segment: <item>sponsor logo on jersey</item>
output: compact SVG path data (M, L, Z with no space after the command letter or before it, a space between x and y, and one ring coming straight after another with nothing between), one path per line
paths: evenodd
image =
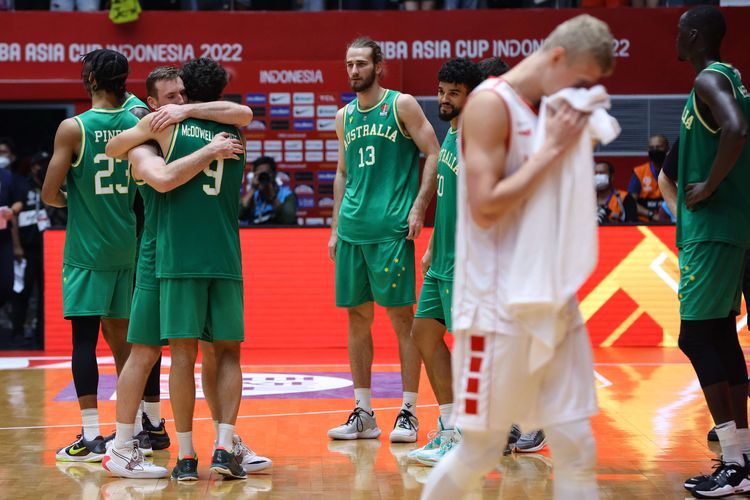
M247 105L259 105L266 104L267 100L266 94L262 93L251 93L247 94L245 100Z
M338 110L335 105L317 105L317 116L321 118L334 118Z
M289 117L290 115L290 109L287 105L283 107L271 107L270 110L270 116L273 117Z
M379 116L384 117L388 115L389 108L389 104L387 103L385 103L381 106Z
M295 118L310 118L314 117L314 111L315 111L313 106L295 106L293 111Z
M291 98L290 93L271 93L269 97L269 103L272 105L291 105Z
M295 105L304 104L313 104L315 100L315 94L311 92L298 92L293 94L293 102Z
M314 130L314 124L313 120L295 120L293 126L294 130Z

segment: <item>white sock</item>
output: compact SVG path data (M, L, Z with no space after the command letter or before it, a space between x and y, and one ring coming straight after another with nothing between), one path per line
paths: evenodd
M84 439L89 441L101 435L99 425L98 408L82 409L81 411Z
M226 450L231 452L233 449L233 439L235 427L234 425L220 423L218 426L219 431L217 441L219 447L222 447Z
M750 456L750 429L746 428L737 428L737 435L740 447L741 454Z
M371 394L371 388L354 388L355 396L355 406L359 407L363 409L368 412L372 413Z
M182 459L186 457L195 457L195 451L193 447L192 435L192 431L187 432L176 432L177 440L178 438L179 448L178 458Z
M142 402L143 411L147 416L150 423L154 426L159 426L161 422L160 407L160 402L146 402Z
M451 421L452 416L453 404L448 402L447 404L439 405L440 417L442 424L446 430L449 429L453 429Z
M141 407L139 406L138 410L137 411L135 421L134 420L133 436L137 435L141 432L143 431L142 418L143 412Z
M416 409L417 393L413 392L403 392L403 400L401 409L406 410L415 415L416 413Z
M218 445L219 428L219 424L218 420L212 420L215 432L214 448L216 448Z
M127 443L132 440L135 434L133 424L129 424L117 422L116 425L116 433L114 441L114 447L120 449L125 448Z
M739 464L744 464L744 461L741 455L740 444L735 421L732 420L716 426L716 430L720 443L723 455L724 462L727 462Z

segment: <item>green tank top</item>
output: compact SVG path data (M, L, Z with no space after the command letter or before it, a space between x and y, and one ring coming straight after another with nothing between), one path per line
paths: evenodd
M124 108L112 109L93 108L74 118L81 130L81 142L79 156L72 165L67 175L68 210L69 218L67 229L63 262L70 265L95 270L115 270L132 268L135 264L136 236L136 219L132 207L135 195L135 185L130 183L129 162L106 157L105 147L109 139L137 124L138 119Z
M158 290L159 286L156 276L156 239L158 224L158 214L160 201L162 194L155 190L144 182L134 179L137 185L144 203L144 224L141 236L140 246L137 264L136 281L136 286L147 289Z
M129 111L133 109L139 107L144 108L148 111L150 111L147 105L141 100L133 94L129 94L122 106L125 110Z
M437 173L438 182L437 187L437 201L432 248L432 263L427 273L438 279L445 280L452 280L454 268L456 219L457 213L457 188L458 160L457 143L458 131L451 128L444 139L438 158Z
M695 89L690 94L682 114L680 133L678 190L677 247L693 242L716 241L735 245L750 249L750 142L746 144L738 161L710 198L703 201L691 212L685 206L685 188L688 184L706 181L718 149L721 129L713 129L703 120L695 103ZM731 83L735 98L746 120L750 123L750 98L738 72L731 65L715 62L702 71L715 71L725 76Z
M240 160L225 160L213 163L185 184L163 195L158 212L157 257L157 278L220 278L242 280L242 272L238 222L241 186L245 163L244 154ZM242 135L235 127L204 120L188 119L175 126L171 144L166 156L167 164L186 156L198 150L210 142L216 133L226 132L239 139Z
M346 106L344 118L344 139L346 170L346 185L338 219L338 235L342 240L356 244L376 243L402 238L408 234L408 215L419 188L419 150L413 141L401 127L395 103L399 93L391 90L386 90L380 102L369 109L360 109L356 99Z

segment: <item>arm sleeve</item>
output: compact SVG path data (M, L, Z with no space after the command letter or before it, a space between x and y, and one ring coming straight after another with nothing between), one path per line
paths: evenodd
M678 179L678 170L679 148L679 137L673 144L666 156L663 164L662 169L667 177L674 182L677 183Z

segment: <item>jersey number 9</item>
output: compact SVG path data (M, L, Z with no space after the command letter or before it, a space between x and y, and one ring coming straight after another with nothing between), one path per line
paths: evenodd
M215 162L216 166L215 170L211 168L215 163L211 164L203 170L203 173L214 181L212 186L208 184L203 184L203 190L207 195L214 196L218 196L221 190L221 185L223 174L224 160L222 159Z

